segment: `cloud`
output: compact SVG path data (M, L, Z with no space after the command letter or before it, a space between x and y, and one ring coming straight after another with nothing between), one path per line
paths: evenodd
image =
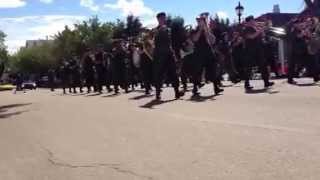
M227 19L229 17L227 12L221 11L219 11L216 13L219 18L223 19Z
M93 11L99 11L100 9L100 7L96 4L95 4L94 0L80 0L80 5L84 7L88 8Z
M22 7L26 5L26 2L23 0L1 0L0 3L0 8L15 8Z
M86 17L82 16L57 15L56 15L46 15L42 16L27 16L12 18L0 18L0 29L7 34L6 43L8 47L9 52L12 53L16 52L20 47L25 46L25 41L28 40L44 39L48 36L51 36L64 29L65 25L71 26L75 23L86 19Z
M40 0L40 2L47 4L49 4L53 2L55 0Z
M108 3L103 6L106 8L108 8L121 11L123 16L127 16L127 15L131 14L135 16L150 16L154 15L154 11L150 8L146 6L145 5L143 0L117 0L117 2L113 4L110 4Z
M113 4L108 3L104 4L104 8L120 11L122 17L127 17L125 16L131 15L138 16L140 19L143 25L147 27L155 27L157 23L157 21L155 17L155 11L149 7L146 6L143 0L117 0L117 2Z

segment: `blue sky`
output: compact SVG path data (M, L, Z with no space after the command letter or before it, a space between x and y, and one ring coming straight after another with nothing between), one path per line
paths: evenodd
M64 25L71 25L75 22L84 20L94 15L98 15L103 21L112 21L118 18L123 19L126 15L131 13L135 15L140 16L144 24L148 26L155 24L154 13L161 11L165 11L173 15L179 15L184 17L188 23L194 23L194 17L200 13L206 11L213 13L217 13L224 17L229 17L232 21L236 18L234 9L239 0L0 0L0 29L4 31L7 35L7 46L12 53L25 44L25 40L30 39L40 39L54 34L63 29ZM242 0L241 2L245 8L245 15L259 15L267 12L271 12L274 4L279 4L282 12L300 12L303 8L303 0Z

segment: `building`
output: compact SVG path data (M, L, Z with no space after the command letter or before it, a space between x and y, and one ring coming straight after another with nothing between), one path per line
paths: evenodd
M26 49L34 47L41 46L47 43L52 43L53 41L54 40L50 40L46 39L48 40L27 40L26 43L26 47L24 48L28 48Z
M274 5L273 9L273 13L281 13L279 4L275 4L277 5Z

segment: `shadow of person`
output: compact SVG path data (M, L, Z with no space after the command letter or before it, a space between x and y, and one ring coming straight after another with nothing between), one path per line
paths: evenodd
M93 97L102 95L102 93L95 93L93 94L87 95L84 97Z
M264 94L262 93L269 94L277 94L281 92L279 91L275 91L268 88L263 88L265 89L256 89L246 90L245 93L248 94Z
M113 93L115 94L111 94L106 96L101 96L104 98L110 98L120 96L120 93Z
M83 96L87 94L84 93L75 93L71 94L67 94L70 96Z
M28 112L26 111L20 111L12 113L4 113L11 109L20 107L27 106L31 105L33 103L26 103L24 104L12 104L8 105L0 106L0 119L8 118L12 116L19 115L25 112Z
M138 96L130 98L130 100L140 100L146 98L153 97L153 95L142 95Z
M164 100L166 101L160 100L153 100L144 105L140 106L141 108L154 109L155 106L157 106L168 103L173 102L178 100L175 99L173 100Z
M301 87L307 87L318 86L318 84L316 83L307 83L303 84L295 84L296 86Z
M206 96L202 96L198 95L200 96L192 96L190 99L190 101L195 102L204 102L208 100L216 100L213 98L217 96L215 95Z
M28 106L32 104L33 103L25 103L23 104L14 104L8 105L0 106L0 110L1 112L6 111L9 109L14 108L25 106Z
M266 88L262 89L254 89L246 90L245 93L248 94L257 94L268 93L268 89Z
M2 114L0 112L0 119L1 119L10 118L8 117L19 115L23 113L27 112L29 111L19 111L17 112L12 113L8 113Z

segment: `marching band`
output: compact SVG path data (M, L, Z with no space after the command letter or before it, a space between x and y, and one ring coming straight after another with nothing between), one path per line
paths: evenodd
M270 80L270 70L278 76L274 53L274 38L285 37L291 42L289 47L291 56L288 63L288 83L295 84L294 79L304 66L315 82L319 81L320 24L318 17L310 17L306 19L296 18L286 25L285 29L272 27L272 21L257 22L253 16L247 17L244 23L229 28L223 31L217 28L215 21L211 18L209 13L202 13L196 19L197 27L187 26L179 35L175 34L167 23L166 13L160 13L156 16L159 24L155 29L142 31L139 36L128 41L121 39L114 40L112 52L105 52L103 48L93 49L88 49L81 59L64 60L59 70L63 84L64 94L67 87L75 89L72 93L76 93L75 87L79 86L82 93L82 85L87 86L87 93L91 92L93 87L95 92L101 93L104 85L109 92L114 91L117 95L121 87L128 94L130 87L134 89L138 85L145 89L146 96L150 94L154 86L156 99L160 101L163 84L165 82L173 87L177 99L183 96L189 82L193 84L192 92L194 97L200 96L199 90L206 83L212 82L214 94L218 95L223 92L221 80L223 74L227 73L234 84L243 80L247 91L253 88L250 83L254 67L258 67L266 89L275 85ZM183 86L183 91L180 90L180 81ZM181 37L177 43L177 37Z

